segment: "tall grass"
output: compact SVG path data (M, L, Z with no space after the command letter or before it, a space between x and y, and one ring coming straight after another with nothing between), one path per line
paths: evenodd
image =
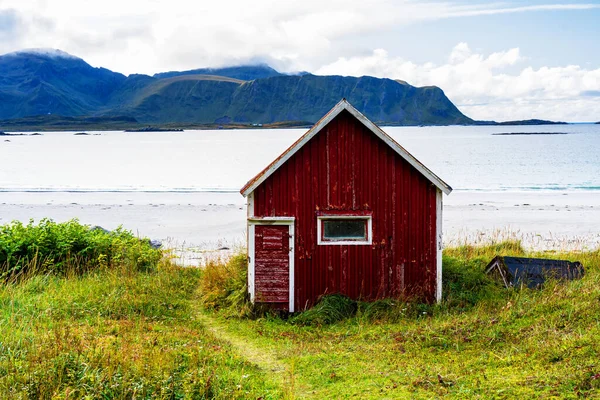
M74 221L59 225L45 219L39 226L14 223L2 228L2 254L4 262L4 282L0 283L0 398L31 399L134 399L184 399L281 398L281 391L264 378L263 372L239 356L229 345L210 334L196 318L198 311L198 288L202 272L197 268L178 268L147 243L122 230L114 232L92 231Z
M325 325L354 318L369 321L397 322L402 319L420 317L434 313L461 313L484 304L495 305L507 301L514 291L508 290L485 274L485 268L495 256L523 256L568 259L572 261L581 261L583 265L596 266L600 265L600 250L584 252L551 252L527 251L518 240L509 240L479 246L466 244L445 249L443 255L443 299L441 303L430 305L406 298L384 299L373 302L355 301L339 294L333 294L322 297L314 307L292 317L289 321L301 325ZM246 317L264 315L268 308L258 310L250 303L247 294L247 260L245 254L240 253L227 260L213 260L207 263L200 284L200 297L205 308L220 311L222 315Z
M0 285L0 398L99 398L122 399L141 398L148 399L219 398L223 399L268 396L278 391L263 382L262 373L233 352L227 344L209 334L195 318L196 290L201 272L197 269L176 267L164 263L152 272L133 271L125 275L122 270L93 271L83 276L67 278L40 274L22 282Z
M247 259L243 253L222 261L210 261L204 269L180 268L161 258L133 235L104 237L112 245L97 248L112 252L102 264L72 257L81 247L56 245L72 235L56 234L54 240L40 241L36 248L10 260L25 260L19 270L0 283L0 398L142 398L147 399L258 398L271 399L297 395L301 398L569 398L598 396L600 388L599 304L600 294L600 251L539 253L525 250L517 240L484 246L460 246L444 250L444 301L431 305L396 298L367 303L354 301L339 295L325 297L313 309L288 318L257 313L248 303L246 283ZM586 268L584 279L568 282L551 281L541 290L506 290L483 274L485 265L497 254L552 257L581 261ZM289 366L289 387L280 387L268 374L275 373L246 361L243 352L210 333L196 317L201 308L213 310L212 316L223 316L222 325L243 344L249 342L255 350L265 349L277 362ZM27 254L52 254L47 266ZM67 231L86 236L89 230L61 227ZM35 231L37 239L55 228L50 226ZM113 245L121 240L128 246ZM33 243L24 239L18 243Z
M249 301L247 293L247 270L248 264L246 254L239 253L226 260L218 259L212 259L208 261L203 268L203 272L198 290L200 299L203 306L209 310L217 310L230 315L237 316L246 316L252 314L253 308Z

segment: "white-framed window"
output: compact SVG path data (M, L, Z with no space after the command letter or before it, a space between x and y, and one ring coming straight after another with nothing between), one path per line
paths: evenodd
M343 214L328 215L326 214L317 216L317 240L319 245L368 245L372 244L372 215L359 215Z

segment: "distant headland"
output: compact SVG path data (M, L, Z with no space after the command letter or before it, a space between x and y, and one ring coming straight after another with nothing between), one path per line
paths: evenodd
M180 128L164 128L147 126L147 127L140 128L134 129L126 129L125 132L183 132L184 130Z

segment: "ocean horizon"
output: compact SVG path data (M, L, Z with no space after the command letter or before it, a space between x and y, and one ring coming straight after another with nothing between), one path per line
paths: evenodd
M44 193L67 192L123 192L166 193L236 192L304 133L306 129L254 129L250 130L192 130L181 132L132 132L107 131L91 136L76 136L69 132L46 132L41 136L16 136L0 144L0 158L3 162L0 172L0 192L33 192ZM383 127L386 132L455 190L492 192L497 191L600 191L600 157L596 154L600 146L600 125L584 124L539 126L455 126L433 127ZM547 135L497 135L517 132L566 133Z

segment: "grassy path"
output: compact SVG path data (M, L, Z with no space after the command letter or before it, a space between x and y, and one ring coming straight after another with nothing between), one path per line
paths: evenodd
M272 372L277 376L280 384L283 384L284 372L288 369L286 365L277 360L274 352L255 346L246 339L230 333L224 324L219 323L217 319L209 316L200 311L197 314L198 321L217 339L228 342L237 352L250 362L255 364L263 370Z
M295 384L295 374L291 367L279 360L275 351L253 343L249 338L233 333L228 329L226 324L198 309L196 312L196 318L202 324L206 330L216 338L229 344L240 355L263 371L271 382L281 387L286 399L305 398L310 392L302 391L301 394Z

